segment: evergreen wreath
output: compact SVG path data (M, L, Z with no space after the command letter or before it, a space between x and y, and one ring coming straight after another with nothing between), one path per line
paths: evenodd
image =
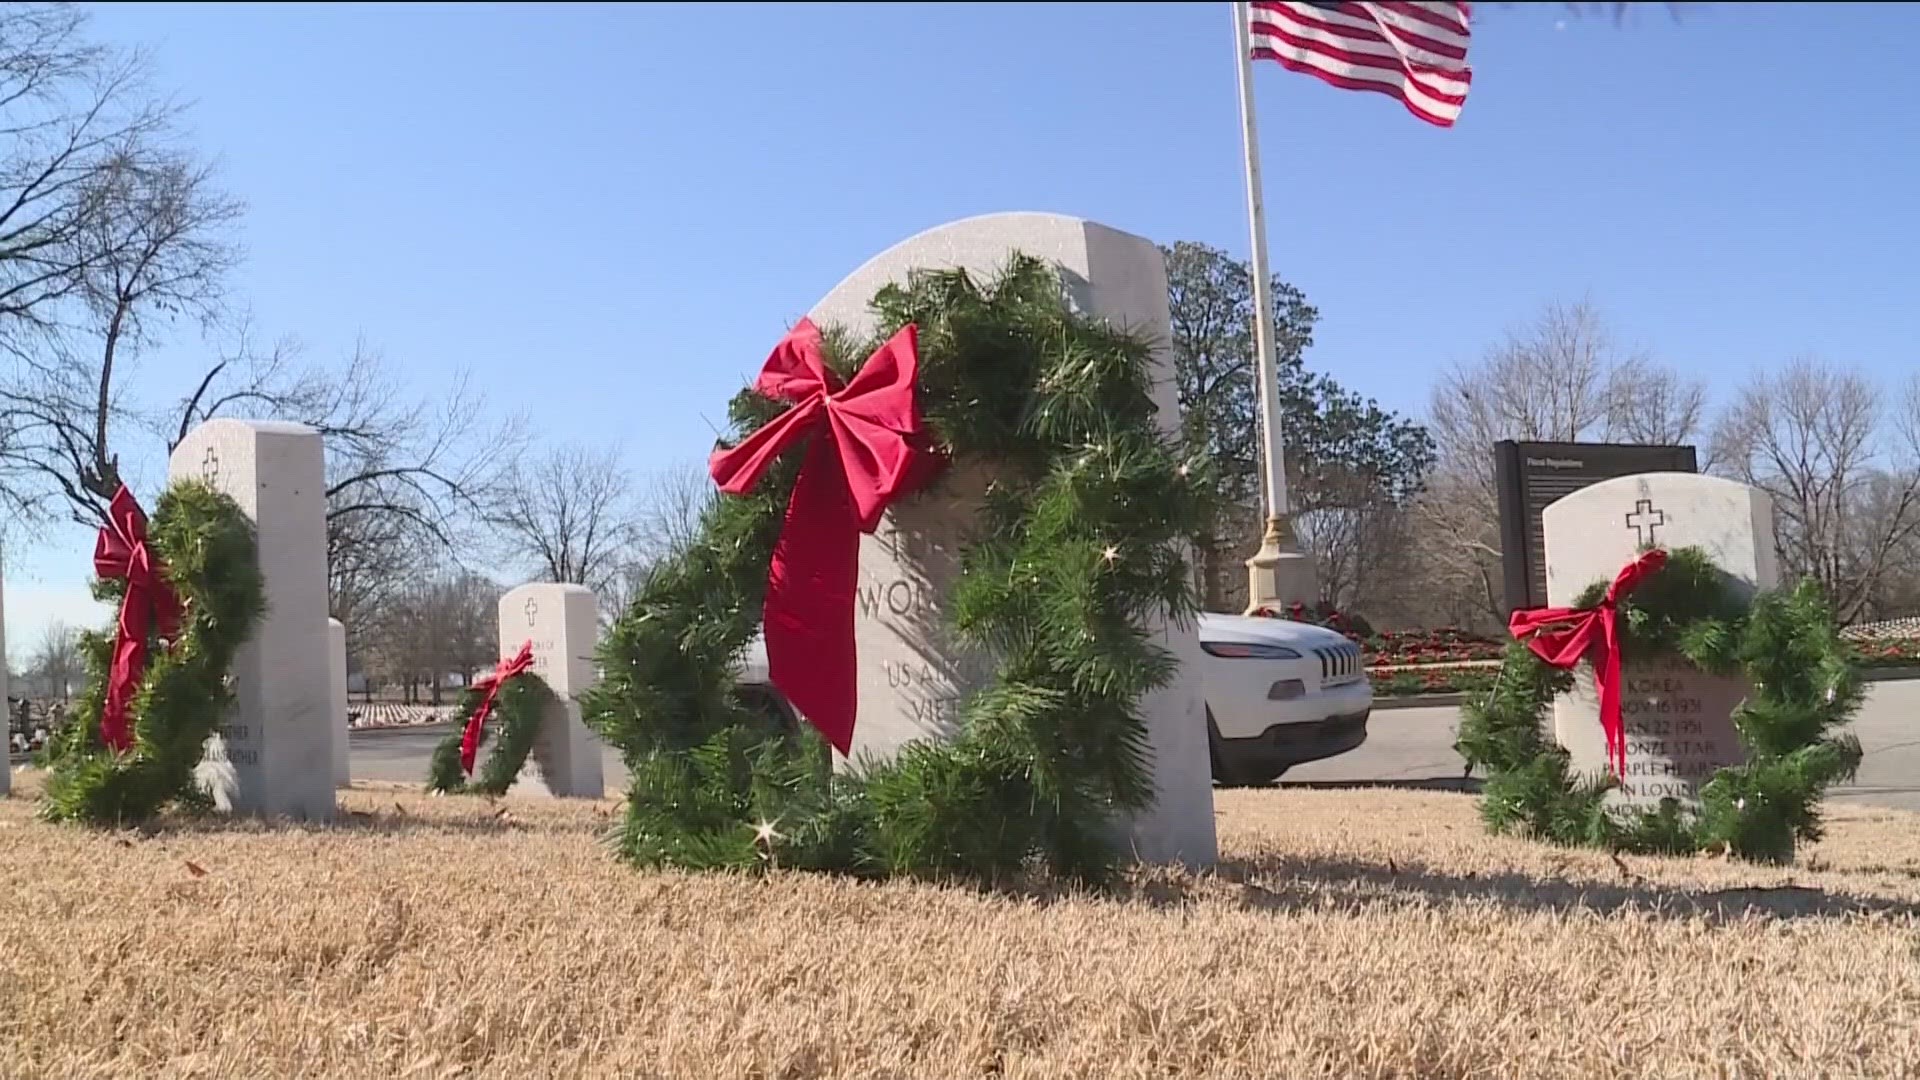
M493 733L493 747L480 769L478 779L469 783L461 764L462 729L457 727L437 745L431 757L428 784L429 792L448 794L472 793L494 798L504 795L519 776L537 738L544 710L555 695L545 680L529 671L510 677L501 686L493 702L491 716L481 732L480 742L484 747ZM470 717L485 695L481 688L468 688L457 704L456 715Z
M213 798L193 781L206 741L233 703L229 670L236 651L252 632L265 608L252 525L232 499L197 481L179 481L161 495L149 524L148 544L184 611L175 641L150 640L145 669L129 709L133 744L126 752L113 749L102 739L101 722L115 646L115 633L83 633L81 642L89 679L67 723L49 744L45 758L50 771L41 815L48 820L114 826L146 820L171 803L201 810L211 808ZM126 581L96 578L91 589L96 599L119 603L127 591Z
M1188 627L1197 606L1184 552L1203 510L1201 477L1157 427L1150 371L1153 342L1069 311L1060 277L1037 259L1018 254L985 285L963 271L919 272L872 300L879 342L911 322L919 328L921 411L940 451L954 459L990 462L995 471L950 599L959 637L999 658L998 676L966 705L956 739L912 743L890 762L834 773L824 740L755 709L735 690L734 667L760 626L768 566L803 452L787 453L748 495L715 500L691 543L654 567L633 603L600 643L601 682L582 699L586 723L622 753L633 782L615 848L636 865L705 868L794 867L865 874L957 875L985 881L1035 866L1090 881L1108 874L1120 854L1114 816L1147 806L1153 795L1140 697L1172 679L1176 663L1147 633L1148 620L1162 615ZM744 438L786 407L746 389L730 408L736 438ZM830 330L824 341L830 364L843 379L871 351ZM912 498L942 498L938 479Z
M1545 722L1553 697L1572 690L1574 674L1549 666L1519 641L1509 645L1493 689L1465 706L1456 749L1487 776L1479 807L1491 832L1634 852L1676 854L1718 850L1758 862L1791 862L1796 842L1820 838L1819 802L1828 784L1852 777L1863 753L1856 736L1835 730L1847 723L1864 697L1852 648L1841 636L1823 595L1810 579L1786 590L1763 590L1743 604L1704 550L1690 547L1673 550L1665 565L1619 603L1622 659L1680 658L1711 675L1745 675L1753 689L1731 716L1748 756L1746 764L1719 768L1702 787L1699 812L1687 813L1671 798L1655 809L1606 807L1603 796L1619 782L1609 772L1587 778L1572 775L1570 755L1546 734ZM1592 608L1608 587L1600 581L1583 592L1574 607Z

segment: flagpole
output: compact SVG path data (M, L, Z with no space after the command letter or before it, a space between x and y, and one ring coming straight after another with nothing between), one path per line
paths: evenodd
M1285 473L1283 435L1280 423L1271 289L1257 131L1254 110L1250 5L1238 0L1232 4L1252 256L1256 361L1260 421L1263 438L1263 495L1267 517L1260 550L1247 562L1250 571L1249 612L1260 607L1315 599L1311 560L1299 553L1290 523L1289 493Z

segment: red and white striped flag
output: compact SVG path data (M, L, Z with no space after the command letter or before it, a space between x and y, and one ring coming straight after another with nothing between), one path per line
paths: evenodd
M1441 127L1452 127L1461 110L1472 80L1467 60L1470 3L1460 2L1284 2L1256 0L1249 5L1252 58L1273 60L1289 70L1312 75L1339 88L1380 92L1398 98L1415 116Z

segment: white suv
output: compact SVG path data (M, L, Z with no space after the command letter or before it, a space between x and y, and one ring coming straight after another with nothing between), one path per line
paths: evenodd
M1363 744L1374 697L1359 646L1342 634L1313 625L1284 619L1203 613L1199 617L1199 637L1205 654L1204 682L1214 780L1225 785L1270 783L1294 765L1338 755Z
M1309 624L1281 619L1202 613L1197 622L1204 653L1203 679L1213 777L1221 785L1258 785L1272 782L1294 765L1338 755L1363 744L1374 697L1358 645L1341 634ZM798 723L791 705L770 682L763 638L755 637L743 659L738 683L750 706L768 711L785 727Z

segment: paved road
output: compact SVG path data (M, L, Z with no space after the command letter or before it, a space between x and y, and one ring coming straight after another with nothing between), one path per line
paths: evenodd
M1461 780L1465 762L1451 749L1459 710L1446 707L1376 711L1369 723L1369 740L1360 748L1342 756L1298 767L1286 773L1284 784L1342 785L1354 783L1445 784ZM1866 751L1856 782L1831 789L1829 797L1837 800L1920 810L1920 680L1870 683L1868 699L1851 725Z
M423 726L355 731L350 738L350 767L354 780L424 784L429 761L434 747L453 728L449 725L421 725ZM627 782L627 776L617 752L603 747L605 787L609 794L623 791Z
M1445 707L1382 710L1370 720L1368 742L1348 754L1293 769L1284 778L1285 785L1341 786L1360 784L1451 786L1461 781L1465 764L1452 749L1458 709ZM1854 721L1854 729L1867 751L1856 783L1835 788L1830 796L1839 800L1920 810L1920 680L1871 683L1867 702ZM352 739L352 766L355 779L422 783L431 750L446 728L426 728L356 732ZM614 793L625 788L625 773L615 753L605 753L607 790Z

